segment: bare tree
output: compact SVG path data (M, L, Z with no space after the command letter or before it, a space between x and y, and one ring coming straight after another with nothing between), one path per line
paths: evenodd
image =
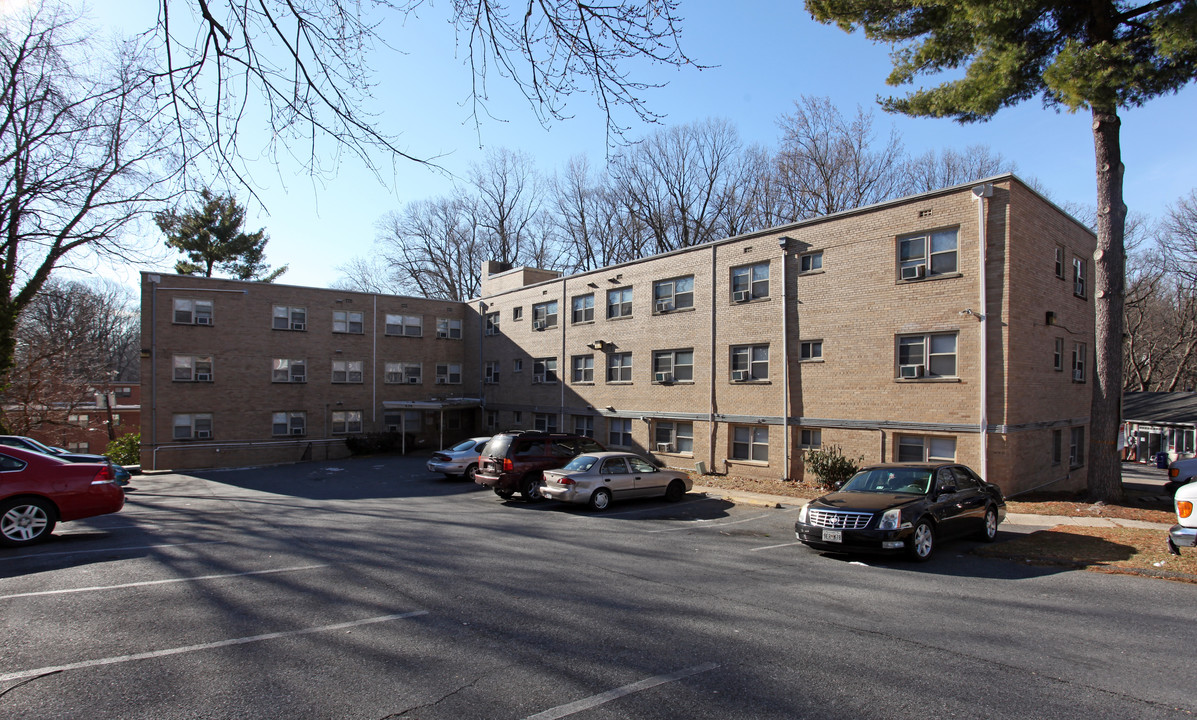
M530 155L503 149L487 152L484 162L473 166L471 174L472 188L477 194L472 204L475 222L490 259L510 265L531 263L533 258L542 259L549 254L538 240L542 235L536 224L544 218L540 214L542 199L540 182Z
M609 175L593 177L585 157L577 157L570 160L563 174L555 178L553 185L553 220L567 259L565 269L571 272L581 272L635 259L644 230L636 218L619 201L619 196L611 189Z
M1016 170L1016 164L982 144L967 146L962 152L949 148L928 151L921 156L906 163L905 171L909 186L904 189L904 193L921 193L957 185Z
M339 289L370 293L397 295L404 294L405 290L393 267L383 258L377 255L371 255L367 257L355 257L336 268L342 275L331 283L330 287Z
M427 297L462 301L477 296L480 290L479 271L485 258L484 244L479 236L468 198L443 197L409 204L403 211L386 215L379 221L377 241L383 261L401 290Z
M1197 190L1193 190L1186 196L1179 199L1171 206L1161 224L1160 242L1165 260L1169 266L1191 283L1197 284Z

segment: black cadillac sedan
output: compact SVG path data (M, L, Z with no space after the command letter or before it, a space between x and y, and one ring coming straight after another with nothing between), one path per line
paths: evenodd
M998 525L1006 516L1005 500L998 486L983 480L967 466L953 463L896 463L871 466L861 470L837 491L812 501L801 509L795 529L798 540L817 550L838 553L872 552L883 553L905 553L918 562L931 558L939 540L971 535L983 541L995 540Z

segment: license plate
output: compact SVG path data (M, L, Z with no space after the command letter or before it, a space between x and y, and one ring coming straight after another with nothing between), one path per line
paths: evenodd
M823 542L842 543L842 530L834 530L824 529L822 532L822 538Z

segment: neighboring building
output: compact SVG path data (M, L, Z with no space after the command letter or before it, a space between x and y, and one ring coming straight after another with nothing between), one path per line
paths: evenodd
M140 431L140 387L137 381L117 382L94 388L94 401L72 406L64 424L43 424L36 429L29 431L29 436L47 445L61 447L73 452L104 454L111 440Z
M1126 460L1155 464L1157 453L1167 453L1168 462L1194 455L1197 435L1197 392L1137 392L1124 394L1122 413L1126 443L1123 456Z
M1095 240L1091 232L1009 174L979 184L953 187L565 277L549 271L484 264L480 299L466 303L143 273L143 384L151 410L143 423L143 464L147 467L189 468L332 457L344 453L343 436L399 426L431 445L497 429L526 428L583 432L611 446L648 453L673 466L764 478L800 478L804 449L834 445L866 461L949 458L967 463L1011 493L1032 487L1077 488L1084 486L1094 319L1090 277Z

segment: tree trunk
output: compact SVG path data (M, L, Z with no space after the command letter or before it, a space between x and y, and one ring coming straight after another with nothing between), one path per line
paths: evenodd
M1093 297L1095 306L1095 364L1090 424L1088 489L1091 501L1115 502L1122 498L1121 463L1117 443L1121 422L1121 406L1123 366L1122 362L1125 294L1125 258L1124 237L1126 210L1123 200L1123 169L1120 153L1120 120L1115 110L1104 111L1093 108L1093 130L1096 160L1097 198L1097 245L1094 257Z

